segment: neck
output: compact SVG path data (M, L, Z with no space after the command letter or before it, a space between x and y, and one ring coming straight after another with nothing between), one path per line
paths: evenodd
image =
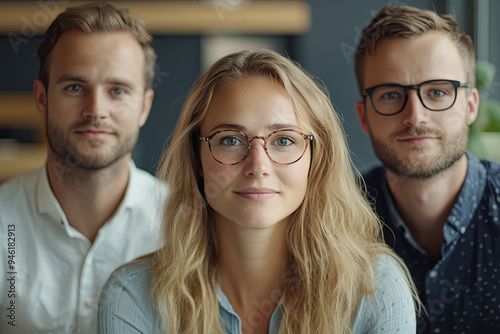
M270 228L259 230L245 229L233 223L223 222L219 220L216 225L219 248L219 257L218 264L219 284L236 312L242 320L243 326L251 324L251 315L257 312L267 320L263 322L265 326L264 331L267 327L272 314L278 303L281 296L284 283L283 278L287 264L286 240L285 242L287 221L283 221Z
M416 242L426 251L432 260L437 261L440 256L440 248L444 241L443 228L446 219L450 213L459 193L467 172L467 158L465 154L449 168L434 176L425 179L421 179L402 177L386 169L388 184L394 198L397 210L407 226Z
M69 166L54 158L54 155L49 153L47 161L47 168L49 183L54 194L66 216L69 224L93 242L100 228L115 212L123 198L128 184L130 155L125 156L108 167L100 169L88 170Z

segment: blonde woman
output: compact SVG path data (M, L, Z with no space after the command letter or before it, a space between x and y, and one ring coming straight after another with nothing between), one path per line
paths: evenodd
M159 178L167 181L171 192L166 204L162 236L165 246L155 254L118 269L107 284L101 296L99 314L100 333L305 333L415 333L415 307L410 282L405 268L380 238L381 226L359 190L340 122L327 96L304 71L291 61L273 52L262 50L252 52L244 51L226 56L211 67L198 81L188 98L158 174Z

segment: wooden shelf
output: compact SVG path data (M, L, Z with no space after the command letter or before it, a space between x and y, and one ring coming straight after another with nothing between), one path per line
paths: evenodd
M0 129L4 130L11 129L24 129L33 131L33 139L40 142L30 143L19 143L12 139L0 139L0 182L4 181L17 175L42 166L46 157L46 150L44 121L42 116L38 114L35 104L32 92L0 92Z
M118 7L131 9L132 14L145 20L148 30L153 34L207 34L222 33L259 34L276 34L289 35L302 34L310 30L311 12L309 4L305 1L266 1L232 0L212 0L210 1L111 1ZM23 36L29 37L35 34L42 35L52 20L66 7L80 4L83 1L63 1L64 5L54 1L1 1L0 6L0 34L6 34L12 33Z
M45 163L47 148L45 143L22 144L0 140L0 182L5 181L15 176L43 166L44 161Z
M32 92L0 92L0 129L25 129L33 131L35 135L34 138L36 141L45 142L45 130L44 119L38 112L35 106L34 96Z

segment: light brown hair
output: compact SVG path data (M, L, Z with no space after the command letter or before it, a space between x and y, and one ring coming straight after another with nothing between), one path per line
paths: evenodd
M448 34L455 43L462 59L464 68L466 74L467 82L473 86L475 85L475 55L474 48L471 37L466 35L460 27L456 19L451 15L441 15L429 10L424 10L407 6L397 7L387 6L378 11L366 27L362 30L360 40L357 47L355 58L355 68L359 91L363 95L364 69L364 59L366 55L372 55L375 51L377 43L381 40L387 37L408 38L416 37L430 31L442 31Z
M375 290L373 267L384 253L404 265L382 241L380 223L359 187L340 120L332 105L326 92L314 79L291 60L267 50L236 52L219 60L198 80L188 97L169 145L157 174L158 178L167 181L170 193L166 203L162 228L162 239L164 246L153 257L152 299L163 321L163 331L169 333L222 334L216 288L217 276L218 243L214 226L212 210L206 200L201 169L199 146L200 127L216 91L234 82L254 77L266 78L283 86L305 131L315 136L311 146L311 160L306 194L303 203L290 217L286 238L288 254L287 275L282 293L282 315L279 333L309 334L314 333L350 333L353 319L362 296L366 296Z
M118 9L114 5L107 3L91 3L73 7L69 7L54 20L46 31L44 40L38 48L38 54L40 61L39 78L47 89L49 80L48 76L50 61L50 54L54 48L59 38L65 31L76 30L88 33L103 32L130 32L138 42L142 48L144 56L144 90L152 87L155 72L156 54L151 45L153 38L147 31L143 20L133 17L130 13L128 9Z

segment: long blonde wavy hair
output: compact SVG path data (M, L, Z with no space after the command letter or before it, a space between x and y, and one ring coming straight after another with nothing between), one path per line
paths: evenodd
M326 93L310 76L292 61L271 51L260 50L234 53L219 60L197 81L184 106L174 133L157 174L159 178L168 182L171 191L165 206L162 234L164 245L153 257L152 299L161 317L163 331L170 333L222 333L216 288L218 249L211 209L205 200L199 150L200 125L215 93L222 87L235 81L255 76L265 77L281 84L287 92L299 120L315 138L311 143L311 161L306 194L302 205L291 215L287 231L288 267L281 298L282 316L279 333L349 333L361 298L375 290L372 268L381 254L394 255L382 241L380 224L357 184L353 166L340 121Z

